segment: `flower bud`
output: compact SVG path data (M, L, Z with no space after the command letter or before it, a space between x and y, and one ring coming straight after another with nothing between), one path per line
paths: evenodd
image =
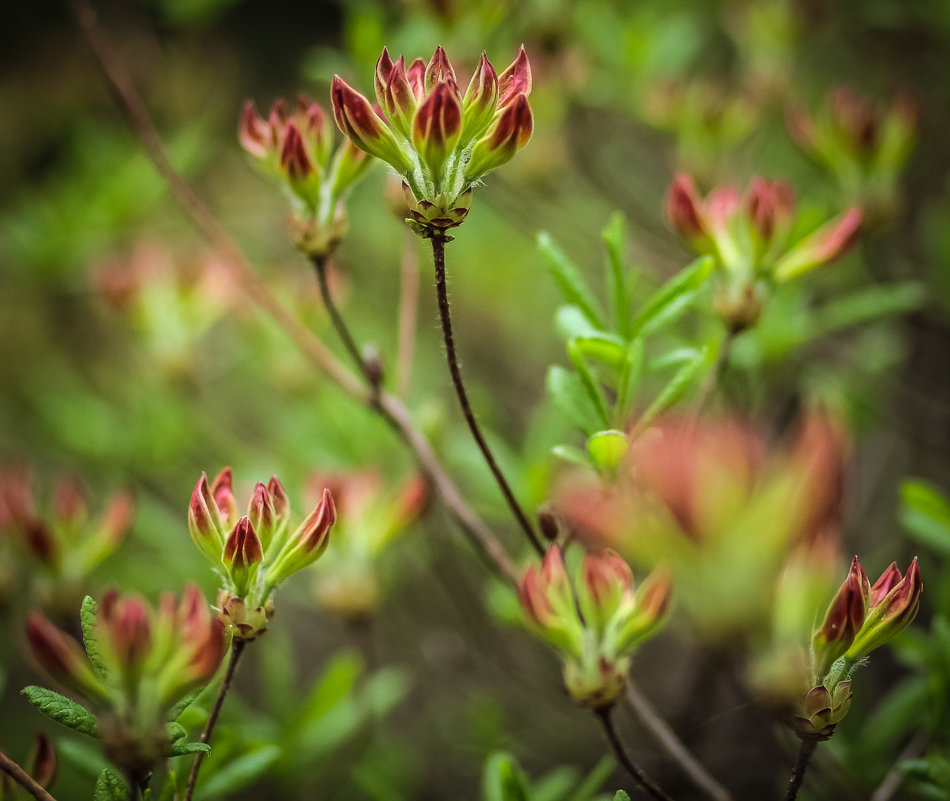
M814 668L817 679L823 678L836 660L848 650L865 621L866 611L866 597L865 589L868 583L867 577L858 559L854 557L847 579L839 589L828 608L823 622L813 637L812 644L814 655Z
M912 622L916 616L919 606L922 583L916 556L908 568L906 575L894 584L895 575L890 566L877 582L871 590L872 605L861 628L847 652L848 659L857 660L889 641Z
M42 732L38 732L34 746L26 763L27 772L41 787L49 788L55 780L57 772L58 762L56 752L48 737Z
M266 633L269 621L273 618L274 612L273 600L269 599L262 605L249 607L245 599L233 595L222 589L218 595L218 607L220 611L220 620L226 626L230 627L235 640L244 641L250 641Z
M781 283L845 255L857 241L862 222L862 211L857 208L852 208L824 225L800 242L776 264L774 272L775 279Z
M226 540L221 559L236 594L241 597L247 596L263 558L263 551L260 540L248 517L244 516L239 521Z
M74 691L93 700L98 700L105 697L106 690L92 672L85 654L76 640L61 631L40 614L31 611L27 617L26 636L33 658L54 680Z
M634 593L634 583L632 571L627 563L615 552L608 549L599 554L589 553L585 554L582 567L582 581L577 588L578 600L586 625L603 633L622 606L633 607Z
M408 157L389 129L380 119L366 98L343 81L339 76L335 74L331 87L331 95L336 123L343 134L349 137L353 143L368 153L388 163L401 173L405 174L412 170L412 165Z
M322 555L328 544L329 533L335 521L336 516L333 498L328 489L324 491L321 501L308 516L284 546L281 552L269 569L266 576L266 584L271 587L275 587L292 574L314 562Z
M511 65L505 69L498 78L498 108L502 109L507 107L521 95L527 96L532 90L532 77L530 65L524 46L521 45L518 55Z
M229 467L224 467L211 483L210 490L219 511L221 522L224 530L234 525L238 517L238 506L233 494L233 470Z
M378 102L393 126L406 138L411 138L412 122L417 108L417 100L407 75L403 56L393 63L389 57L388 52L385 48L377 63L376 78L376 93Z
M82 487L76 479L64 479L58 483L54 490L54 500L53 504L55 513L58 519L64 523L71 525L82 522L87 517L87 510Z
M271 156L277 145L277 138L274 129L260 117L253 100L246 100L243 106L239 124L239 140L243 148L254 157L263 160Z
M200 551L215 565L219 563L225 538L223 524L220 513L209 486L206 473L203 472L192 494L188 516L189 531L193 540Z
M795 198L794 191L790 185L782 181L768 181L758 178L752 178L744 203L744 211L754 236L759 240L757 250L760 254L768 250L774 239L780 238L788 230L795 208Z
M838 723L842 720L850 709L852 694L851 681L840 681L832 694L823 684L813 688L803 698L799 714L791 719L790 724L799 736L805 739L827 740L834 732Z
M97 627L100 631L100 640L105 647L103 653L111 655L112 667L127 676L135 676L144 658L152 647L152 634L148 611L144 601L136 597L120 598L118 591L112 590L104 595L100 603Z
M470 181L474 181L496 168L506 163L530 140L533 128L533 117L526 97L523 93L516 96L500 115L489 129L487 134L474 145L470 160L463 170L464 177Z
M461 108L448 83L439 83L421 106L416 113L413 125L413 145L437 182L441 179L446 160L459 141L462 121Z
M247 517L253 530L257 533L262 550L266 551L273 537L277 524L277 520L273 502L267 487L261 482L257 482L248 509Z
M668 571L662 566L655 569L641 584L635 593L633 607L626 621L622 625L616 636L616 647L618 651L629 650L645 640L655 635L665 624L672 605L673 590L671 577Z
M676 175L668 193L666 206L668 218L677 231L690 246L697 250L702 250L701 244L709 242L703 219L702 202L691 177L681 173Z
M426 67L424 77L425 93L430 96L439 85L446 85L458 97L457 77L442 46L438 46Z
M484 50L462 101L463 119L463 137L465 141L470 141L483 133L490 123L498 105L499 91L498 78Z
M289 185L296 195L310 207L315 208L319 201L320 174L319 169L311 162L302 136L294 122L289 122L286 128L279 164L282 172L286 175Z

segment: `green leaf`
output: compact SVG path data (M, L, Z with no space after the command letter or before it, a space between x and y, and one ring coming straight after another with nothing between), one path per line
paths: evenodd
M909 479L902 482L900 489L902 504L900 511L900 519L902 524L915 539L943 555L950 555L950 501L934 486L920 479Z
M168 725L168 731L171 741L175 743L188 737L188 732L186 728L177 722L170 722Z
M609 413L607 400L600 382L591 370L577 340L572 340L567 347L567 353L579 376L583 386L590 400L598 412L599 423L598 428L609 427Z
M552 454L559 458L586 468L591 468L590 461L583 451L575 447L567 445L556 445L551 450Z
M592 325L582 311L576 305L565 305L558 309L555 316L555 328L557 332L566 342L576 337L598 336L603 333L600 329Z
M688 390L695 379L705 366L708 348L703 347L693 359L682 366L651 404L641 417L637 424L637 428L641 430L650 424L655 417L667 410L679 401Z
M166 752L165 757L174 757L183 755L199 753L200 752L209 753L211 749L210 745L196 741L188 742L179 740L173 743Z
M691 361L699 353L698 348L688 347L674 349L649 360L645 366L646 371L651 373L661 371L668 368L678 366L687 361Z
M601 416L597 407L591 400L580 378L576 375L557 365L549 367L546 379L547 388L556 407L575 425L587 434L591 433L603 427L600 422Z
M589 322L600 329L604 329L603 316L599 310L597 301L578 269L552 240L547 233L542 232L538 236L538 246L547 261L549 269L557 287L566 300L580 309Z
M694 262L665 283L649 297L633 320L630 327L630 335L634 336L638 334L655 318L686 294L702 286L711 274L714 266L714 260L709 257L702 257Z
M54 691L36 686L29 686L21 690L29 702L43 714L55 721L78 732L96 738L100 737L96 719L92 712L74 701Z
M159 795L159 801L173 801L177 792L177 775L175 771L170 770L167 775L162 785L161 791Z
M588 440L587 449L593 462L600 468L607 471L614 471L630 447L626 436L622 431L608 430L594 433Z
M618 790L614 796L613 801L630 801L630 796L626 792L622 790Z
M624 425L633 408L637 390L643 369L644 359L644 343L642 339L637 338L630 341L621 370L617 388L618 394L615 408L616 418L615 423L619 428Z
M245 790L248 786L267 772L280 756L280 748L275 745L267 745L240 756L229 763L211 777L200 789L200 798L204 801L225 796L239 790Z
M110 769L104 769L99 775L94 791L93 801L128 801L129 797L128 789L124 781Z
M204 688L200 688L187 695L175 704L169 711L167 718L170 721L177 721L188 706L200 695Z
M504 753L495 753L487 759L483 775L483 801L528 801L528 788L519 768L512 757Z
M853 293L843 298L828 303L816 313L815 337L848 327L871 321L887 316L903 314L920 308L926 299L926 289L921 282L903 282L888 285L874 286Z
M575 791L570 801L588 801L593 798L598 791L613 772L616 767L616 762L612 756L606 754L595 766L581 784Z
M621 369L626 355L626 342L618 338L599 334L595 335L575 338L570 341L569 348L571 343L586 357L595 358L607 365L617 370Z
M629 330L631 319L631 300L625 272L625 250L626 246L625 223L623 215L617 211L610 219L602 234L608 250L608 266L607 285L613 311L615 327L618 332L625 336Z
M92 597L87 595L82 602L80 615L83 640L85 649L94 673L98 679L105 681L108 673L99 651L95 627L98 610L96 602Z

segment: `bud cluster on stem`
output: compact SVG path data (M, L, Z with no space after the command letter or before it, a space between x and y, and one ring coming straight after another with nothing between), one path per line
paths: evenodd
M439 46L428 63L419 57L407 66L403 56L394 61L385 48L378 61L375 74L376 106L337 75L333 79L331 94L336 124L355 146L391 165L404 180L404 190L413 229L425 236L460 225L470 208L473 185L489 172L509 161L530 139L534 124L527 97L531 89L531 69L523 46L514 62L499 76L484 53L463 95L458 84L456 74L443 48Z
M238 507L233 492L233 472L225 467L210 483L203 472L192 494L188 517L190 534L197 547L223 576L224 584L220 589L218 603L222 619L233 627L233 637L244 640L253 639L265 632L273 611L272 592L289 576L316 561L326 549L330 530L336 519L334 500L328 489L324 490L318 503L301 524L291 533L289 526L290 505L282 483L274 476L266 485L260 481L255 487L245 515L238 518Z

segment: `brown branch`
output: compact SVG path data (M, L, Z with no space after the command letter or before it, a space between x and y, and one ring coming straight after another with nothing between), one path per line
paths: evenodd
M56 801L56 799L43 787L30 776L21 766L11 759L2 751L0 751L0 769L7 773L10 777L34 797L38 801Z
M714 801L732 801L732 796L705 768L677 736L668 724L653 707L628 676L626 698L627 702L637 717L658 743L698 788Z
M243 640L233 640L229 660L222 683L206 724L199 739L200 743L209 743L226 697L230 689L237 665L247 643ZM201 765L206 754L206 751L199 751L196 755L188 778L184 794L183 801L190 801L194 793Z
M788 789L785 797L785 801L795 801L802 784L812 756L818 744L819 740L814 737L802 737L801 744L793 770L789 780Z
M447 240L444 234L430 236L432 248L439 312L448 366L459 403L468 427L508 505L512 513L537 553L543 557L545 550L526 515L521 507L482 433L469 401L462 377L455 347L446 282L445 259L445 245Z
M169 188L175 200L196 227L225 258L225 262L251 301L277 324L316 368L359 402L369 405L373 394L351 371L347 370L317 336L288 311L254 272L243 253L211 211L171 164L149 114L98 22L95 10L87 0L69 0L81 30L107 76L121 107L141 141L147 155ZM377 400L377 409L413 451L421 468L438 490L445 504L465 535L481 552L502 577L513 583L517 575L503 547L488 527L466 502L432 450L428 442L412 421L409 412L399 399L382 392Z
M609 706L594 711L601 724L606 736L617 759L642 790L658 801L673 801L644 771L631 760L624 747L614 726Z

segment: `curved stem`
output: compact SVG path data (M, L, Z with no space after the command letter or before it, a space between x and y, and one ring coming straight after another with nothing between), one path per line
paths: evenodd
M335 330L348 354L355 365L361 372L372 390L378 393L381 376L367 361L363 356L333 300L327 277L327 256L313 256L312 261L317 277L322 301L330 317Z
M0 751L0 770L6 773L16 782L38 801L57 801L54 797L32 777L17 763L6 755L3 751Z
M788 790L785 797L785 801L793 801L797 798L798 792L802 785L812 755L817 747L819 741L813 737L808 737L802 739L796 762L789 780Z
M626 701L637 717L658 743L677 764L691 781L713 801L732 801L732 797L728 790L724 787L712 776L678 737L669 725L653 707L628 676L627 684Z
M739 332L732 329L727 329L721 342L713 365L703 386L693 412L693 418L698 419L706 406L712 399L727 368L731 353L733 343Z
M199 739L203 743L209 743L226 696L230 688L238 662L247 643L243 640L234 640L232 643L230 657L222 683L205 727ZM206 752L201 751L196 754L187 782L184 794L183 801L190 801L194 793L200 768Z
M445 250L446 238L444 234L431 236L438 304L448 365L454 386L462 411L471 433L492 473L514 516L537 553L543 556L545 551L525 513L518 502L483 435L472 410L462 378L455 347L445 275Z
M617 733L612 720L610 706L595 711L617 759L642 790L658 801L673 801L649 776L630 759Z

